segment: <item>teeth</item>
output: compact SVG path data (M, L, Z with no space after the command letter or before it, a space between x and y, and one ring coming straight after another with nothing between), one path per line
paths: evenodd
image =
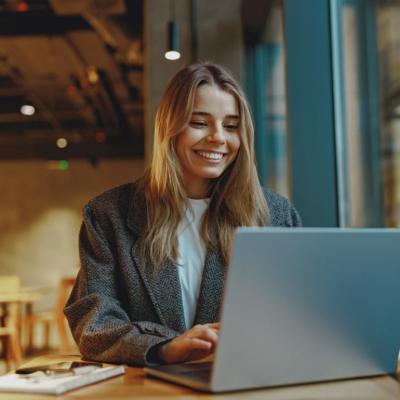
M198 151L198 154L201 155L201 156L209 159L218 160L222 159L223 155L224 154L219 153L215 153L209 152Z

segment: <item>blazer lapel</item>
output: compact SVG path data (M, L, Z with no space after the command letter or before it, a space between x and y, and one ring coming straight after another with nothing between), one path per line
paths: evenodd
M181 288L178 273L176 266L171 263L166 263L158 274L153 275L149 269L142 265L138 256L138 246L136 242L132 248L132 257L140 274L158 315L162 323L170 328L180 332L185 331L185 326L182 301Z
M140 274L146 289L148 292L161 323L179 332L185 331L185 326L180 283L178 273L176 266L171 263L165 264L157 275L153 275L149 269L140 262L138 244L136 240L132 247L131 254L134 262ZM139 237L143 231L146 223L146 204L142 188L133 183L132 187L128 212L127 221L128 227Z
M204 324L219 321L222 297L225 275L225 270L219 252L213 251L207 253L202 280L196 314L195 324Z
M186 328L184 318L181 289L177 267L171 263L165 264L157 275L153 276L149 270L141 264L138 255L138 246L136 241L132 248L132 257L140 274L158 315L160 319L161 323L179 332L183 332ZM225 270L219 252L215 251L209 251L206 256L204 269L198 302L196 311L195 324L201 324L218 321L220 316L220 311L225 274ZM128 227L139 237L146 223L146 203L143 194L143 189L133 183L127 219Z

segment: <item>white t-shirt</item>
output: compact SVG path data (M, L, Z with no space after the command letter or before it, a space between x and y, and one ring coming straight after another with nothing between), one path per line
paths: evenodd
M182 292L182 297L184 316L187 330L191 328L194 322L204 266L206 250L205 245L200 235L200 231L201 219L208 205L209 199L188 199L193 211L188 208L183 219L180 223L178 229L178 244L179 248L178 265L179 276Z

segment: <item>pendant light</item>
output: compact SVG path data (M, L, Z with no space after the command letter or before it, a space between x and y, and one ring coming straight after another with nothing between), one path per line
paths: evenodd
M180 59L181 55L179 49L179 29L177 24L175 21L175 17L174 0L170 0L170 7L171 21L169 21L168 26L167 39L168 37L167 50L165 53L165 58L172 61Z

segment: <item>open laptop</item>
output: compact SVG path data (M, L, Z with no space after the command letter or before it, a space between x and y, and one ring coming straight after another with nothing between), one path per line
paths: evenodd
M230 267L225 288L222 310L220 336L213 363L169 365L145 368L145 372L149 375L204 391L218 392L389 374L395 372L400 344L400 230L383 229L287 228L240 228L236 233Z

